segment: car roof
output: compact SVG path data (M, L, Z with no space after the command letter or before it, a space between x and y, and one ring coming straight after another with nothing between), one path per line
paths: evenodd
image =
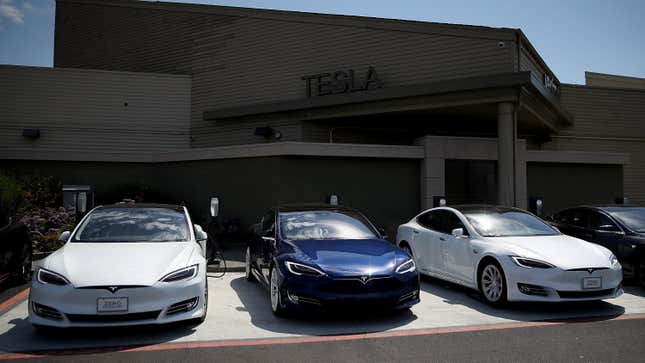
M290 212L305 211L328 210L339 210L346 211L357 212L356 210L350 207L340 205L336 205L317 203L302 203L298 204L285 204L274 207L275 210L281 212Z
M636 205L622 204L607 204L605 205L581 205L564 209L564 210L568 210L580 208L584 208L595 209L605 211L614 211L623 209L642 208L644 208Z
M121 202L117 203L97 206L97 209L112 208L158 208L171 209L176 210L183 211L183 207L179 205L170 204L154 203L136 203Z
M504 212L516 211L525 212L524 210L517 208L505 206L488 204L465 204L461 205L446 205L446 207L455 209L462 213L487 212L506 213Z

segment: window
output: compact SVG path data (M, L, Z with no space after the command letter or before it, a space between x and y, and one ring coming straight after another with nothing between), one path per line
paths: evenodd
M558 232L540 219L528 213L516 209L496 208L494 209L475 209L462 212L476 231L481 235L485 237L529 236L535 236L558 235Z
M370 224L362 215L349 211L327 210L320 211L308 211L286 212L280 213L280 232L283 238L293 240L308 240L313 239L317 240L328 239L366 239L377 238L377 234Z
M448 210L436 210L425 213L417 218L417 222L424 227L435 231L447 234L451 234L453 229L460 228L464 228L464 234L467 234L467 231L459 218L452 212Z
M190 240L188 222L183 210L167 208L101 208L92 212L83 223L71 241L76 242L173 242Z
M635 232L641 233L645 232L645 208L635 207L628 208L615 208L608 211L613 217L617 219L626 226L626 227Z
M591 211L590 214L591 218L590 219L590 224L591 228L595 230L608 231L621 231L610 218L604 214L600 212L596 211Z
M577 209L573 210L571 214L572 214L570 224L571 224L578 227L584 228L588 228L589 224L589 211L585 209Z
M261 223L262 233L266 233L271 231L274 227L275 223L275 216L273 211L268 211L263 217Z

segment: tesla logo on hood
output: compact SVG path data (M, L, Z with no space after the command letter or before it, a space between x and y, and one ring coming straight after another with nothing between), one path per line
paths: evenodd
M107 288L110 292L114 293L120 288L117 286L108 286Z
M368 281L369 283L370 277L368 276L362 276L361 275L360 280L363 284L366 284Z
M588 274L592 274L595 269L593 268L589 268L586 270L590 273Z

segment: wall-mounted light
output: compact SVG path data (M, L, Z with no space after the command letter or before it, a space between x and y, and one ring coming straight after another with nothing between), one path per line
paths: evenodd
M40 130L38 129L23 129L22 132L22 136L28 138L32 139L36 139L40 137Z
M433 208L446 206L447 202L447 200L445 196L433 196Z
M277 140L281 138L282 136L281 132L272 128L273 127L257 127L255 130L254 134L259 136L263 136L267 138L268 138L272 137Z
M339 205L339 199L338 195L332 194L329 198L329 204L332 205Z

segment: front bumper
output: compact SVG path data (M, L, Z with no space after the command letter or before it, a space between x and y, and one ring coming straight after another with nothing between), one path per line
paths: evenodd
M520 267L508 260L504 267L508 291L508 301L558 302L571 301L586 301L601 300L619 297L623 293L622 286L622 269L595 269L591 273L584 269L576 270L563 270L558 268L544 269L533 268L529 269ZM583 278L599 277L601 281L601 287L592 289L583 289Z
M173 283L163 283L159 282L151 286L124 288L120 289L113 293L103 288L75 288L70 285L64 286L46 285L33 281L29 297L29 319L32 324L56 327L128 326L133 325L162 324L202 317L205 311L205 291L206 277L201 275L190 280ZM108 313L97 313L98 298L128 297L128 312ZM173 305L194 298L198 298L194 307L172 312L181 306L175 306L170 312L169 310ZM39 307L40 315L35 310L35 306Z
M363 282L359 277L350 277L336 278L328 276L320 277L288 276L291 274L284 274L282 279L283 301L288 308L297 309L333 310L340 309L403 309L408 308L420 302L419 294L420 286L418 273L414 272L398 276L383 276Z

